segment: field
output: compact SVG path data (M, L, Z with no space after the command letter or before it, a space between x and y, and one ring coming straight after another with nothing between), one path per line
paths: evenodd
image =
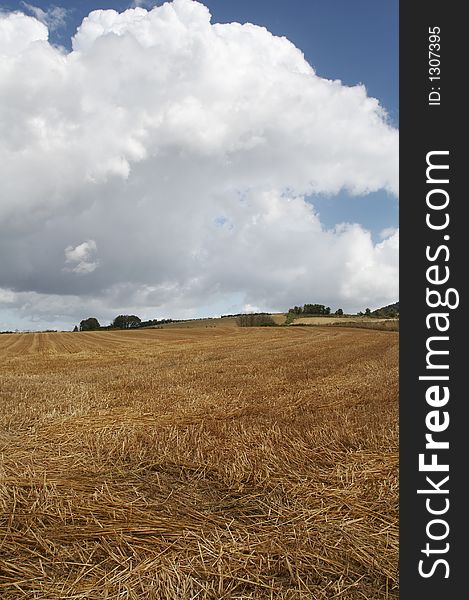
M351 315L342 317L330 316L318 316L302 317L295 319L291 325L293 326L304 325L319 325L326 326L331 325L336 326L365 328L397 331L399 327L399 320L392 318L380 318Z
M328 327L244 328L187 328L118 331L0 335L0 513L0 598L187 600L191 599L370 600L398 599L398 389L396 332Z
M218 318L211 318L188 320L164 324L155 326L159 328L174 328L178 329L185 328L218 328L237 327L237 317L233 316ZM286 313L274 313L270 315L277 325L281 325L286 322Z

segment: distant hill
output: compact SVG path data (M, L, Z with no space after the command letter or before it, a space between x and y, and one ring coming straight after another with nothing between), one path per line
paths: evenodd
M371 312L372 315L383 318L388 317L395 317L399 316L399 300L397 302L375 310Z

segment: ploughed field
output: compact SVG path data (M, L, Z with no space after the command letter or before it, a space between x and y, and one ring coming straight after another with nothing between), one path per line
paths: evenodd
M115 332L16 334L0 335L0 598L176 599L217 599L351 600L397 598L398 508L398 336L397 332L324 327L157 329Z

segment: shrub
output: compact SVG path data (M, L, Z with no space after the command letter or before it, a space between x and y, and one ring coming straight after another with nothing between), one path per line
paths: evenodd
M237 319L237 325L241 327L258 327L275 326L276 324L271 315L267 314L242 314Z

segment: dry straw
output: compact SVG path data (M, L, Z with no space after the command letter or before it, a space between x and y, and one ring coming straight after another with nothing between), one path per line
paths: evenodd
M367 600L396 599L398 538L397 333L339 328L236 329L228 328L63 334L0 335L1 382L0 403L0 598L188 600L192 599Z

